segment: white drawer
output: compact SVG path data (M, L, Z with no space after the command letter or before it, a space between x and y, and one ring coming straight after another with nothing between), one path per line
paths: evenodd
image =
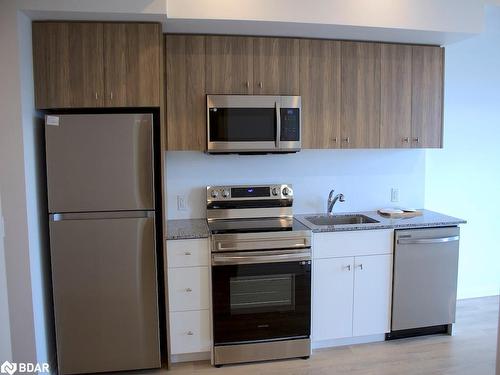
M393 253L393 229L384 229L382 230L369 230L317 233L313 234L313 258L317 259L322 258L327 258L353 256L384 254Z
M170 322L170 338L171 354L197 353L210 351L211 346L210 329L210 319L208 310L202 310L200 311L178 312L173 312L169 314Z
M168 240L166 248L167 258L169 268L182 267L208 266L209 262L209 248L208 239L190 239L186 240Z
M209 308L209 267L188 267L186 268L174 268L168 269L168 280L169 302L170 311L200 310Z

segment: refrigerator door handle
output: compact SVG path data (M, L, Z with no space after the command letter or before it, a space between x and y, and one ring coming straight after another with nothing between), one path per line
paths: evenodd
M84 220L107 219L136 218L154 218L155 214L155 211L149 210L139 210L135 211L121 211L99 212L89 212L67 213L53 213L49 215L49 221L54 222L69 220Z

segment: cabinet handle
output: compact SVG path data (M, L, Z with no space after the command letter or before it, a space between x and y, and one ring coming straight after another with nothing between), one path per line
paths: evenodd
M360 270L363 270L363 264L358 264L360 265L356 265L356 267L360 268Z
M413 141L417 143L419 143L419 137L415 137L417 138L413 138Z
M349 137L345 137L344 139L343 137L343 141L347 143L351 142L350 141L350 138Z
M409 137L404 137L403 139L402 137L402 142L407 143L409 143Z
M338 141L337 137L335 137L331 140L335 143L339 142Z
M113 92L110 92L110 99L113 100Z
M186 290L185 291L189 293L193 291L192 290L191 288L186 288Z
M186 251L184 254L187 256L189 256L193 254L189 251Z
M351 271L351 265L346 265L348 266L344 266L343 269L348 269L346 270Z
M258 84L259 88L263 88L263 83L261 80Z
M245 84L246 88L249 88L249 81L246 81Z
M195 334L191 331L189 331L188 330L187 335L192 336Z
M98 100L98 93L96 90L95 95L95 99Z

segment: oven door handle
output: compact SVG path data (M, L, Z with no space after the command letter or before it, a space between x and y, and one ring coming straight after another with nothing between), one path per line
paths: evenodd
M302 252L286 253L282 254L262 255L238 255L216 254L212 254L212 266L223 265L255 264L269 263L307 261L311 260L311 251L304 251Z

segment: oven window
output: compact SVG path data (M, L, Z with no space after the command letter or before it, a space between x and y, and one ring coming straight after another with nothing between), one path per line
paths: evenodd
M209 134L211 142L232 142L275 141L276 127L276 117L274 108L209 108L209 117L210 125Z
M282 274L270 276L262 276L230 277L230 303L231 315L240 314L291 311L295 310L295 301L294 297L295 285L295 278L293 274Z

